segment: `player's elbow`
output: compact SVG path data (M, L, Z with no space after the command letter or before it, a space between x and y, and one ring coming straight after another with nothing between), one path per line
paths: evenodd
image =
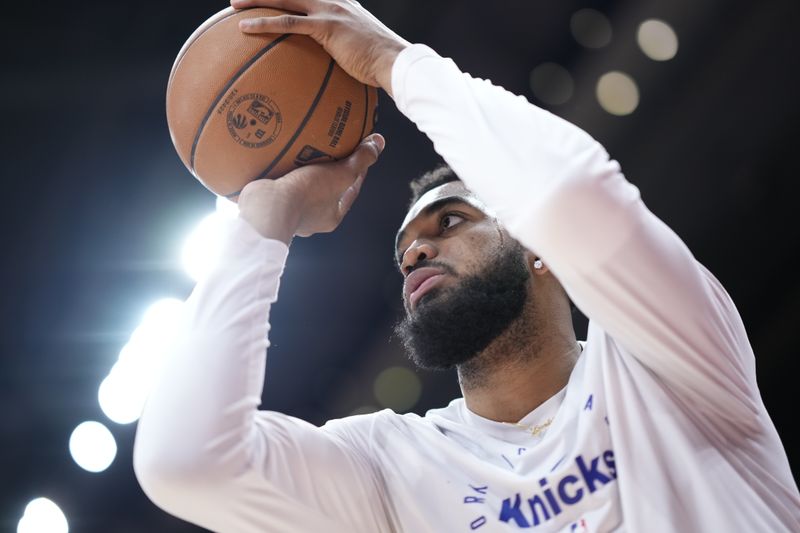
M182 511L186 505L190 506L205 494L212 492L222 484L219 469L212 468L200 455L185 447L173 446L166 442L149 438L145 435L137 435L133 453L133 465L135 476L145 494L159 507L173 514L182 515Z
M618 162L609 158L608 154L599 143L593 142L590 148L578 154L572 159L564 162L561 178L553 181L546 194L545 211L554 217L561 218L568 216L574 217L582 212L588 220L602 215L612 209L616 211L623 209L640 199L638 189L625 179Z
M167 455L150 454L151 450L137 446L134 448L133 463L135 475L144 493L157 507L170 514L184 520L209 527L207 511L219 505L220 491L225 485L216 481L201 465L194 465L185 461L177 461Z
M168 455L161 453L148 443L143 446L137 439L133 455L133 467L136 478L146 495L155 503L163 508L167 508L175 494L180 494L185 486L191 485L192 472L184 464L169 460Z
M133 465L136 478L143 491L151 501L164 510L171 511L175 507L175 502L180 500L184 486L188 484L188 478L177 473L167 465L160 461L135 451Z
M558 257L569 262L580 261L590 258L595 262L601 259L635 229L641 205L638 189L625 179L615 161L608 160L603 151L596 156L605 158L605 162L583 168L587 171L571 173L553 184L539 198L530 218L518 222L534 234L535 250L545 257Z

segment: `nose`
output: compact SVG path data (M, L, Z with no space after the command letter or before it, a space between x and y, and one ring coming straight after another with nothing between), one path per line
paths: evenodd
M416 266L420 262L427 259L432 259L438 255L438 252L434 245L426 240L422 240L418 239L413 242L404 253L402 258L401 271L406 277Z

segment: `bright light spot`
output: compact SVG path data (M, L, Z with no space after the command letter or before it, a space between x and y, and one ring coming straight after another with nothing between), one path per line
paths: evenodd
M139 418L152 385L159 372L165 355L176 340L183 316L184 302L173 298L158 300L148 308L141 323L132 334L129 341L120 352L118 361L113 367L98 389L98 400L101 408L108 418L117 423L124 424L134 422Z
M101 383L98 390L98 400L101 408L106 416L111 420L119 424L128 424L138 420L143 410L149 388L137 380L128 380L123 377L121 372L111 372Z
M142 326L145 326L162 330L172 327L180 317L183 307L183 301L176 298L163 298L155 302L148 307L145 312L142 319Z
M655 19L650 19L643 22L639 27L637 33L637 42L644 53L650 58L657 61L664 61L672 59L676 55L678 48L678 38L675 32L670 25L663 21Z
M108 468L116 456L117 446L113 436L109 430L99 422L87 421L78 425L72 433L69 442L69 449L73 459L83 469L93 473L101 472Z
M598 10L588 9L582 9L573 14L570 21L570 26L572 34L578 43L588 48L601 48L609 44L612 38L612 27L607 17Z
M218 196L216 200L216 211L221 214L228 218L234 219L238 217L239 211L238 204L224 197Z
M530 80L531 88L535 96L544 103L552 105L559 105L568 101L572 95L574 86L572 78L568 71L563 67L555 63L550 62L546 62L539 65L531 71Z
M381 372L376 379L374 385L374 393L376 398L381 405L400 412L410 409L417 403L421 395L422 386L419 377L410 369L403 367L389 367Z
M603 109L612 114L620 116L627 115L633 112L639 104L639 93L638 88L634 80L626 74L618 71L613 71L605 74L599 79L596 89L596 94L599 102Z
M38 498L31 501L26 507L23 516L18 522L17 533L68 533L69 529L66 517L60 508L53 502L46 498Z
M218 263L222 248L225 222L231 217L220 212L214 212L204 218L187 238L182 251L182 263L186 272L193 280L198 281L206 277Z

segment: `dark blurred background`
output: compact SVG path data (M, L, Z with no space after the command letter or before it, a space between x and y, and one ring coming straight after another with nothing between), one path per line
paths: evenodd
M132 473L131 452L136 424L115 424L98 406L97 388L150 304L163 297L187 298L193 284L179 262L183 241L200 219L214 210L214 199L182 166L170 142L164 111L165 85L175 55L192 30L226 3L215 0L6 3L2 39L2 181L7 200L0 212L0 453L0 531L15 531L29 500L46 496L61 506L74 532L200 531L158 510L143 494ZM796 213L800 63L797 44L800 4L795 0L496 0L488 3L471 0L364 0L364 5L410 41L426 43L474 75L489 79L582 126L603 144L640 189L647 204L685 239L698 258L720 278L737 303L755 350L762 396L782 437L795 473L800 469L800 439L794 429L798 364L795 338L800 317L799 234ZM383 93L378 128L387 138L387 149L365 185L360 200L337 233L294 242L275 310L263 408L279 410L316 422L385 406L422 413L460 394L454 376L411 371L390 329L400 310L401 280L392 262L393 236L407 204L407 180L439 162L429 143ZM74 463L67 446L73 429L84 420L96 420L110 428L119 449L108 470L91 474ZM638 85L638 105L627 115L610 114L598 102L597 81L608 71L623 71ZM657 61L647 56L636 39L641 23L658 18L673 29L680 45L673 59ZM625 97L624 85L610 96ZM575 317L582 336L585 320Z

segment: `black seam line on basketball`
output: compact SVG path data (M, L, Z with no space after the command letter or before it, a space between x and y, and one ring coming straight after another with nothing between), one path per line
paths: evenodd
M365 83L365 111L362 126L361 132L359 137L359 141L363 139L365 131L367 119L369 112L369 88Z
M326 89L332 74L336 62L331 58L327 71L319 89L306 115L293 135L281 151L272 162L256 179L263 179L282 158L291 147L302 132L319 103Z
M283 34L271 42L256 54L241 67L232 77L218 94L212 103L198 128L192 147L190 159L190 167L193 174L195 170L195 156L200 137L206 125L218 103L219 103L231 87L254 63L275 46L293 34Z
M310 119L318 104L328 84L336 62L331 58L328 69L316 96L311 105L306 115L293 135L281 151L273 160L271 164L258 176L252 180L263 179L284 156L294 143ZM232 198L240 194L242 189L224 196L227 198Z

